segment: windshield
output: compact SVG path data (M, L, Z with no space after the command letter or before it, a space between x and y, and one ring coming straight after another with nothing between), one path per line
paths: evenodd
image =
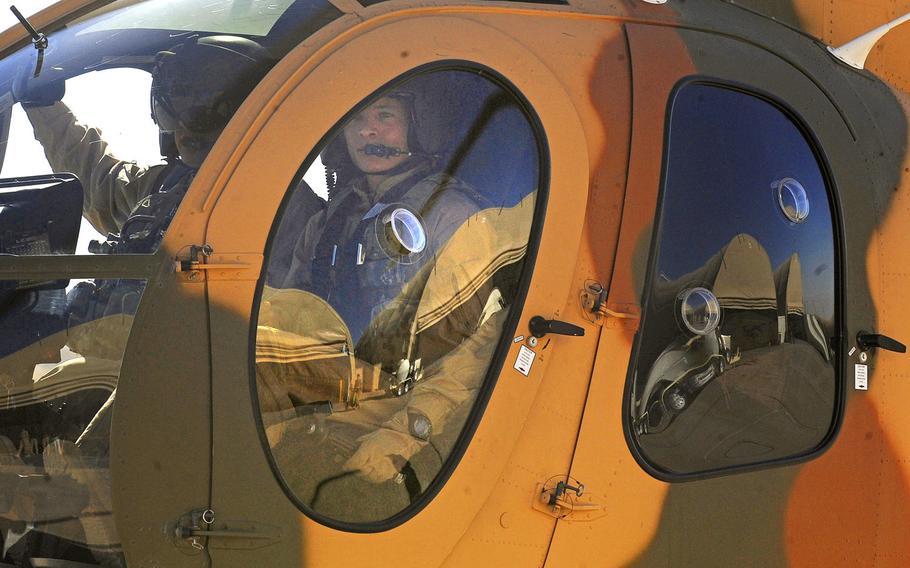
M86 29L86 33L119 29L160 29L187 30L263 36L269 32L280 17L294 4L293 0L260 0L244 1L222 0L149 0L138 2L134 0L119 0L111 4L109 8L114 10L109 17L98 21Z

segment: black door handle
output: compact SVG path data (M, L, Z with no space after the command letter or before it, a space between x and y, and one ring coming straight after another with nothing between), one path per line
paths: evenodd
M585 330L578 326L559 320L548 320L540 316L535 316L530 319L529 326L530 332L535 337L540 338L549 333L561 335L574 336L585 336Z
M890 337L880 334L868 333L864 331L860 331L857 335L857 343L862 350L867 350L871 348L879 348L899 353L906 353L907 350L906 345Z

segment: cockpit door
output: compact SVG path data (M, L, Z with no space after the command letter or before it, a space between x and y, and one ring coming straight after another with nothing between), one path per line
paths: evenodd
M836 348L841 331L838 203L813 129L828 137L851 136L828 97L796 66L749 43L700 31L632 25L628 27L634 85L630 168L616 263L601 319L602 333L570 476L587 489L578 503L595 505L594 514L568 515L558 522L547 563L556 566L581 551L607 565L703 565L724 557L730 563L786 564L783 521L793 475L731 473L813 458L829 443L839 415L840 370ZM754 532L762 522L774 535ZM721 120L725 114L749 120Z
M215 566L373 564L379 559L414 566L443 565L498 484L498 476L521 433L550 357L524 344L531 316L558 314L566 297L581 235L588 172L583 131L563 86L539 59L515 41L485 24L449 16L423 16L355 29L341 45L298 48L279 65L243 108L260 108L258 115L240 113L223 136L240 144L230 157L216 149L209 160L223 159L222 185L201 209L212 212L206 236L209 254L188 267L187 278L204 279L209 299L213 378L212 511L191 520L186 536L204 545ZM513 491L541 546L550 539L554 522L527 507L527 491ZM431 118L448 120L450 133L435 141L421 105L428 102ZM395 137L402 127L390 125L404 108L409 137ZM467 120L442 116L453 110L471 117Z

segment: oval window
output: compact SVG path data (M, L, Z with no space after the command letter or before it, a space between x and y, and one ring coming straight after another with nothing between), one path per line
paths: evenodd
M298 505L319 520L340 525L375 523L394 517L421 498L446 465L491 372L491 365L510 313L516 312L538 194L540 173L539 142L523 106L509 90L477 71L443 70L422 73L372 95L337 126L294 184L271 241L256 330L256 376L260 413L276 473Z

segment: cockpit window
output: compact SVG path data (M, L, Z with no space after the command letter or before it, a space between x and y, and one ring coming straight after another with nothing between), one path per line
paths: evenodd
M136 69L109 69L68 79L62 101L80 121L91 125L101 133L109 151L113 156L129 156L139 164L157 164L162 161L159 151L158 130L148 114L148 96L151 80L149 73ZM49 164L47 152L52 152L57 143L46 138L47 148L36 138L35 131L26 110L17 104L10 109L11 134L0 173L0 179L20 178L50 173L56 169ZM88 219L88 211L83 211L81 194L78 198L79 206L65 214L60 202L55 201L48 208L72 221L73 233L70 237L75 248L47 248L44 252L32 248L33 254L63 254L67 253L88 254L91 241L104 242L103 228L96 229ZM40 124L41 118L31 111L35 123ZM73 170L62 167L57 172ZM41 223L45 219L34 219Z
M40 54L30 44L0 60L0 178L72 173L80 180L84 195L82 213L66 226L77 227L79 246L45 250L44 254L100 253L139 254L154 253L196 173L235 112L274 64L296 44L343 14L325 0L301 2L267 2L132 0L112 3L49 33L49 47ZM9 208L0 210L0 222L12 212ZM12 253L0 244L0 254ZM65 241L77 241L76 232Z
M523 108L509 90L475 71L439 70L418 75L372 96L339 126L292 189L271 241L256 329L256 381L262 421L278 476L302 509L329 523L368 524L386 520L418 502L448 462L491 370L491 362L511 313L516 313L520 278L527 266L527 250L538 193L540 167L538 139Z
M837 357L831 346L839 328L836 285L838 270L832 205L817 155L795 122L776 106L758 97L718 86L690 84L678 90L672 105L665 179L640 336L632 364L628 422L639 454L656 470L667 476L689 475L805 455L822 445L831 431L835 414Z

